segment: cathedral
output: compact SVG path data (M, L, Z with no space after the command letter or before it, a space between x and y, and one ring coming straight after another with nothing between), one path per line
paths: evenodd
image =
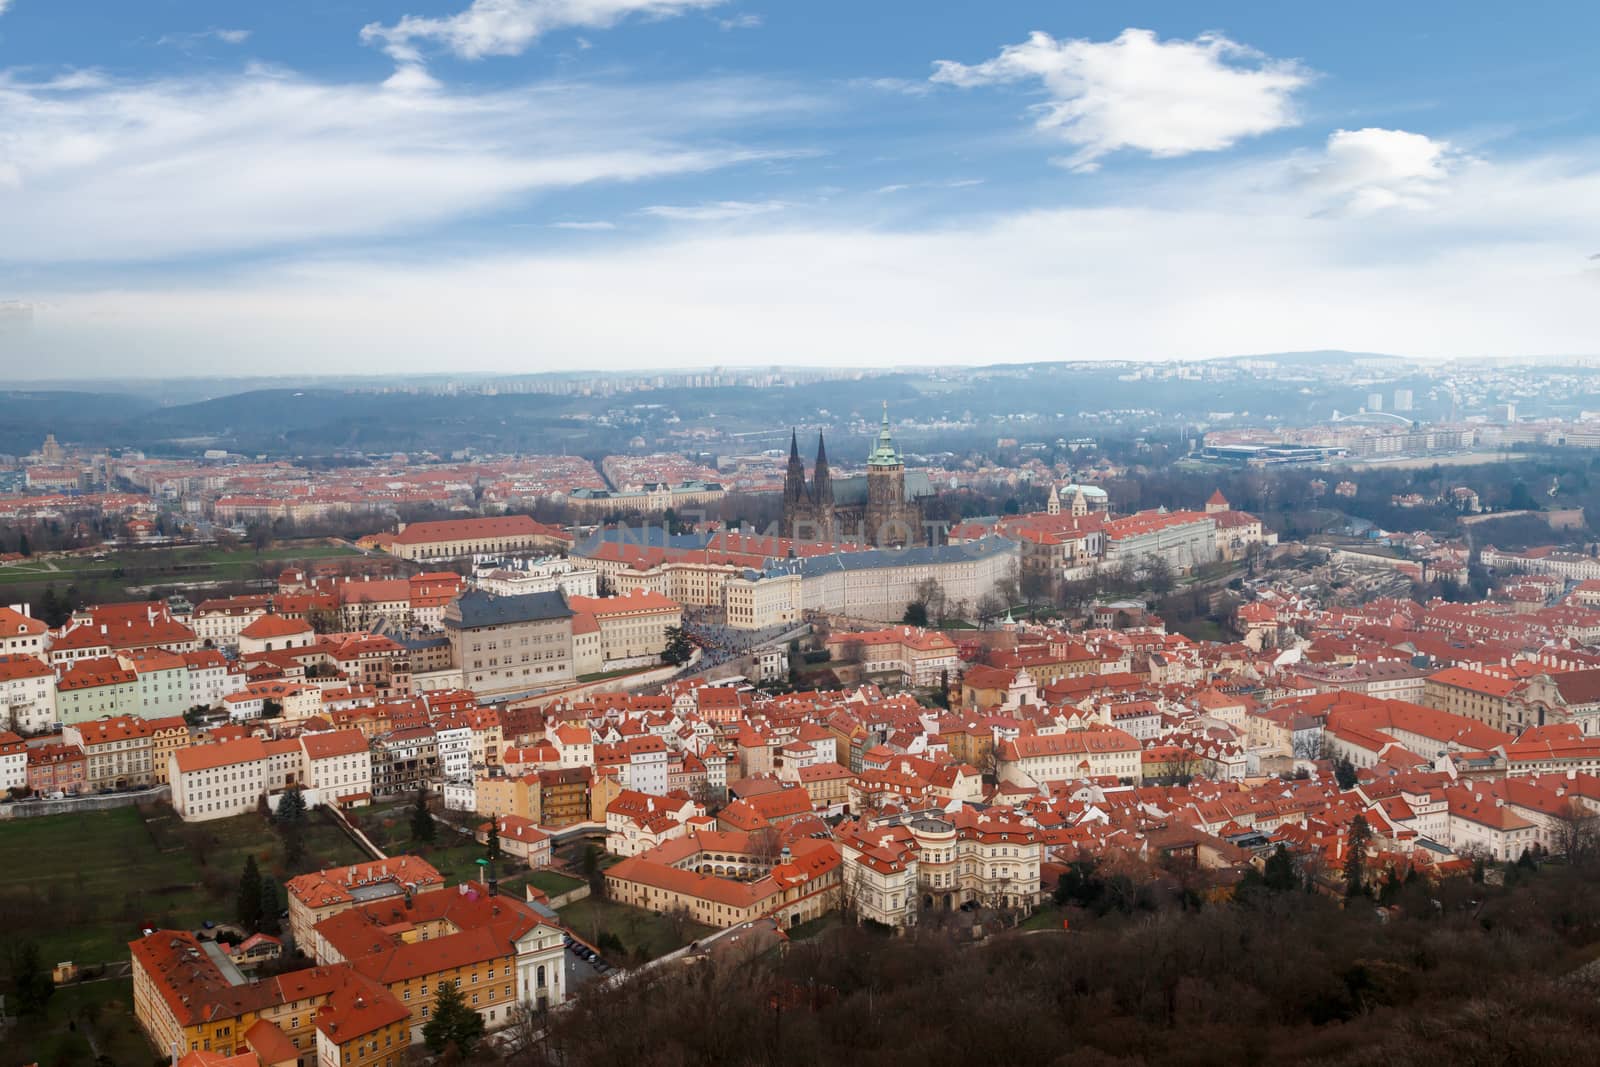
M809 485L799 452L797 436L792 433L783 504L783 535L801 541L858 540L885 548L926 544L928 534L923 525L922 499L932 494L932 485L923 471L908 474L892 440L886 402L882 425L868 458L866 475L835 479L831 478L823 436L819 433L815 465Z

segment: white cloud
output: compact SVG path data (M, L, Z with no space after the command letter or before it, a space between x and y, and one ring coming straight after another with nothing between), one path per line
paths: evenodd
M10 0L0 0L0 15L4 15L10 3Z
M420 42L436 42L460 58L475 59L498 55L519 55L544 33L564 28L608 28L629 17L665 18L720 5L724 0L473 0L469 7L453 15L439 17L407 15L390 27L374 22L362 28L362 40L379 44L401 63L419 63L422 57Z
M595 220L593 221L561 221L552 224L553 228L578 231L610 231L616 229L616 224L608 221Z
M759 28L764 24L761 15L746 13L718 20L718 25L721 30L728 31Z
M881 186L874 190L877 194L887 194L900 192L912 189L957 189L975 187L985 183L985 179L979 178L942 180L894 183Z
M725 140L728 131L778 111L810 105L758 83L742 80L631 87L553 82L493 91L441 90L420 78L388 86L322 83L275 70L254 69L243 74L201 79L118 82L79 76L33 85L0 78L0 261L149 260L418 231L432 225L501 207L544 190L700 172L785 153L747 150Z
M931 81L963 88L1037 80L1043 84L1049 102L1037 106L1036 128L1077 149L1062 162L1074 170L1093 170L1104 155L1130 148L1161 158L1224 149L1242 139L1296 124L1291 95L1308 82L1312 74L1298 62L1272 59L1215 32L1191 40L1160 40L1152 31L1129 28L1112 41L1059 40L1037 31L1026 42L1005 47L996 58L971 66L949 60L937 61Z
M1356 215L1310 214L1302 191L1243 196L1237 181L1173 178L1150 196L1161 207L1116 206L1016 212L917 232L893 231L792 213L738 227L648 231L638 238L478 258L426 256L310 260L187 283L169 280L140 289L17 293L37 306L30 349L55 373L96 360L160 359L164 371L207 369L221 337L236 367L264 359L287 371L315 371L335 360L346 371L437 370L440 351L466 354L453 367L503 371L555 366L630 367L787 362L844 365L1196 356L1338 347L1426 356L1594 353L1600 332L1600 281L1587 257L1600 249L1600 164L1592 159L1543 158L1465 167L1430 211Z
M1328 201L1335 209L1361 213L1393 208L1423 209L1433 204L1446 189L1448 179L1466 160L1447 142L1403 130L1366 128L1357 130L1338 130L1329 136L1325 150L1319 156L1296 161L1305 188Z
M785 202L773 200L755 202L727 200L693 205L657 205L642 208L640 214L676 221L703 222L717 222L730 221L784 210L789 205Z
M243 44L250 36L252 31L245 29L232 29L214 28L208 30L184 33L166 34L157 39L157 45L176 47L187 52L209 40L214 40L224 44L235 45Z
M891 77L881 77L877 78L859 78L850 80L847 84L855 88L862 88L911 96L923 96L932 92L932 86L924 81Z

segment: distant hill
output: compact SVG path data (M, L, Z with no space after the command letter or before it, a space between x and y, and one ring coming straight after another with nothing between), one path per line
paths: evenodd
M155 408L157 403L149 398L97 392L12 390L0 392L0 452L21 455L37 449L47 434L54 433L61 441L102 440L106 426L118 426Z

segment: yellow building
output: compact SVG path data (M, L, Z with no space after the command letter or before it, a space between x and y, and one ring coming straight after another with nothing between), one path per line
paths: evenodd
M480 885L408 899L388 900L347 910L316 925L315 956L323 964L343 962L384 987L408 1010L412 1039L419 1040L444 982L456 983L466 1004L478 1012L489 1030L508 1024L519 1001L553 1008L566 998L562 928L519 901L495 894L490 887Z
M285 886L289 909L290 930L298 945L310 945L315 924L357 904L388 896L416 895L444 889L444 879L432 865L415 856L396 856L380 861L373 861L300 875L288 880Z
M169 756L174 752L191 744L191 737L187 722L180 715L149 720L151 748L151 774L155 784L169 784Z

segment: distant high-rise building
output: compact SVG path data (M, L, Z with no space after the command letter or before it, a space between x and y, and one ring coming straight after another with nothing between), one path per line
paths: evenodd
M1413 391L1409 389L1400 389L1396 388L1393 395L1393 410L1397 412L1409 412L1413 410Z
M1375 412L1382 412L1384 399L1382 393L1372 393L1368 395L1367 406L1368 411Z

